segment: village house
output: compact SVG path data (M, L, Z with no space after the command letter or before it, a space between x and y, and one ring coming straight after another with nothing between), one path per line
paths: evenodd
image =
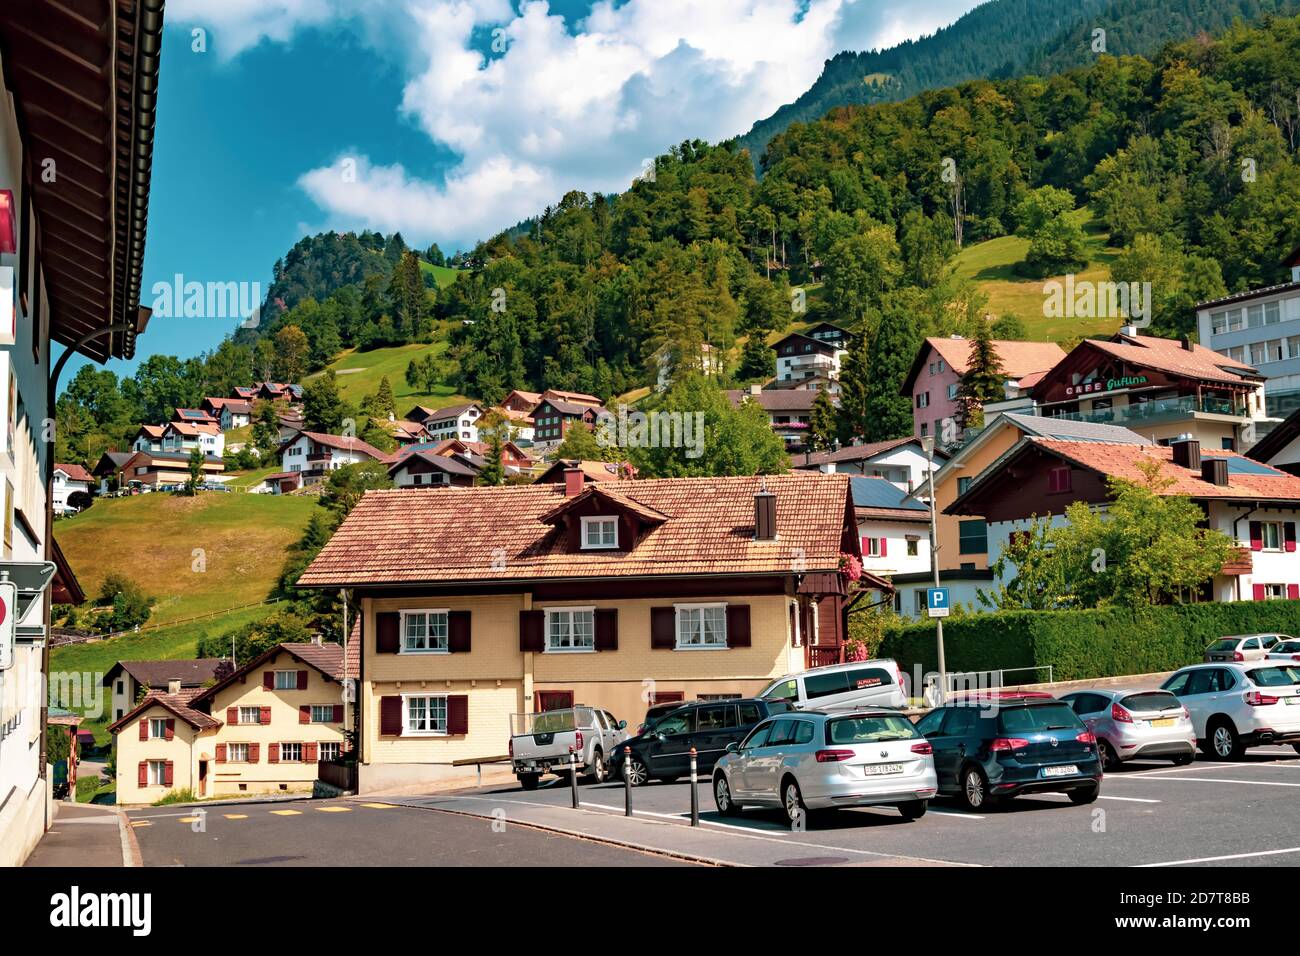
M138 451L114 471L118 476L118 488L124 490L152 491L164 486L185 484L190 478L190 452L168 452ZM224 459L209 455L204 458L201 468L202 480L214 479L225 471Z
M52 507L56 515L63 515L77 512L81 507L69 503L70 496L77 494L90 495L94 477L80 464L55 463L51 491Z
M408 419L396 419L391 416L387 419L374 419L374 421L387 431L398 444L399 448L404 448L429 442L429 437L422 423Z
M787 451L801 452L806 446L813 406L818 394L816 390L801 388L782 389L764 388L752 384L748 389L733 389L726 392L728 400L737 408L745 401L755 402L767 413L772 430L784 441Z
M437 441L452 438L468 441L478 441L479 437L477 422L484 412L483 408L477 401L435 409L429 409L419 405L407 414L407 418L421 423L430 441Z
M388 463L392 460L391 456L358 438L311 431L300 431L281 444L279 451L285 471L299 473L307 485L321 480L331 471L347 465L368 461Z
M279 439L281 443L291 439L305 429L305 419L302 411L295 407L285 407L277 410L277 422Z
M162 441L166 425L141 425L132 441L132 450L137 451L162 451Z
M362 647L360 789L365 790L456 775L453 761L504 753L510 714L581 703L599 707L634 723L644 715L646 691L692 697L753 694L774 676L842 658L846 627L846 588L841 555L858 553L857 529L848 477L810 474L587 483L575 468L563 484L367 492L299 580L300 588L352 588L360 604ZM866 586L889 587L867 573Z
M458 486L467 487L474 484L480 470L462 454L438 454L430 448L416 448L401 454L389 468L388 473L397 487L416 487L431 486L435 487Z
M217 421L223 432L250 425L253 408L251 400L239 398L205 397L199 408Z
M104 452L91 470L92 475L99 483L98 494L105 495L126 485L123 470L137 452L133 450L124 452L108 451Z
M336 759L343 752L349 716L344 680L357 678L357 655L350 654L345 675L344 650L339 644L311 643L281 643L207 687L183 687L181 679L172 679L164 691L151 690L143 700L111 724L118 769L116 799L118 806L154 803L170 791L192 791L196 798L311 791L318 776L318 761Z
M579 424L590 429L594 428L603 409L601 405L573 401L553 396L548 391L533 411L534 433L533 439L534 445L539 451L551 450L561 444L569 428Z
M833 450L818 452L805 451L792 457L792 467L803 470L815 470L830 474L867 475L886 479L905 491L920 491L926 479L928 461L921 441L913 436L891 440L844 446ZM947 452L936 448L933 454L938 465L947 460Z
M514 389L493 409L509 420L512 438L526 444L531 444L535 437L535 431L532 413L537 404L541 401L541 393Z
M678 355L676 349L669 347L660 348L652 359L657 370L655 391L662 392L670 388L674 371L679 368L687 367L706 376L715 376L723 370L723 358L721 350L706 342L701 344L698 356L692 360L687 356Z
M195 424L172 421L164 424L161 442L161 451L177 453L193 451L197 446L206 456L221 458L225 450L225 436L216 422Z
M288 402L293 403L300 402L303 397L303 391L301 386L294 384L264 382L257 384L253 397L258 399L275 402Z
M837 391L842 361L852 344L855 335L829 322L821 322L804 331L786 335L771 346L776 354L776 369L774 386L778 388L805 385L811 390L825 388L833 392Z
M166 691L174 680L186 691L201 689L230 674L233 670L230 660L225 658L117 661L102 678L101 683L110 693L110 718L117 721L137 705L142 691Z
M875 600L892 602L895 612L906 616L924 613L926 588L932 585L930 542L930 514L928 506L885 478L853 476L850 480L863 566L870 573L891 583L895 593L877 592ZM921 595L919 613L916 604L917 592Z
M254 386L235 386L232 390L231 398L248 402L251 404L257 397L258 388Z
M202 408L184 408L178 407L174 409L171 421L181 423L210 425L219 426L219 418Z
M1231 601L1300 598L1300 555L1296 555L1297 523L1300 519L1300 478L1224 449L1206 449L1194 438L1181 439L1167 446L1071 440L1028 436L1021 439L946 509L957 516L980 515L988 524L988 560L995 563L1013 535L1030 531L1036 518L1062 525L1067 506L1079 500L1104 513L1111 499L1106 480L1113 477L1142 484L1146 479L1140 466L1154 462L1161 478L1172 479L1160 494L1187 496L1205 511L1207 527L1224 532L1239 546L1237 556L1200 592L1200 600Z

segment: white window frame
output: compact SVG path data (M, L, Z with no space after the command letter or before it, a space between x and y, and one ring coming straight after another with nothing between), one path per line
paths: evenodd
M227 745L227 762L234 763L248 763L249 743L231 743ZM235 748L242 748L242 757L235 757L236 752Z
M675 649L688 651L705 650L723 650L728 649L728 639L726 615L727 604L722 602L675 604ZM720 609L722 613L721 633L722 643L710 643L682 644L682 632L683 612L701 611L699 634L703 638L703 611L711 609Z
M299 763L303 762L303 749L304 745L300 742L281 742L279 745L279 761L283 763ZM297 747L297 757L290 757L286 756L286 748Z
M595 653L595 643L594 606L564 606L544 609L545 630L544 635L545 640L544 649L545 653ZM574 637L573 614L585 612L591 614L591 646L573 646ZM568 632L570 643L568 647L552 645L552 623L553 619L562 615L568 615L569 619Z
M149 739L165 739L166 733L166 718L149 718L149 728L148 735Z
M446 726L447 720L447 708L448 694L411 693L402 695L402 735L414 737L444 737L449 736ZM443 730L422 730L412 729L410 722L411 702L414 698L429 701L440 698L443 702Z
M252 725L261 723L261 708L258 706L244 706L242 705L238 707L238 723L241 725ZM250 712L254 715L252 720L245 720L246 712Z
M619 545L618 538L619 522L616 516L598 515L581 517L581 550L617 550ZM589 529L599 525L601 542L592 543L589 538ZM604 527L611 524L613 528L613 538L612 543L604 543Z
M334 704L312 704L310 707L310 723L317 724L325 724L334 722L333 718ZM317 709L325 709L328 716L324 719L317 719Z
M881 557L880 538L869 536L864 536L864 540L867 542L867 546L864 550L864 557Z
M273 690L297 690L297 670L274 670ZM291 675L291 681L289 686L281 686L281 675Z
M165 787L166 760L151 760L147 760L149 786Z
M399 653L415 655L426 654L449 654L449 608L417 608L400 611L400 632ZM430 645L423 648L409 648L407 644L407 618L413 615L426 615L424 641ZM429 634L429 615L440 615L444 618L443 623L442 646L437 647L432 646Z
M318 759L325 761L336 759L342 754L341 743L337 741L323 741L318 743Z
M1285 533L1282 521L1266 520L1261 522L1261 536L1262 550L1269 552L1283 552L1285 547ZM1270 526L1274 529L1276 536L1276 544L1270 545L1267 538L1267 530Z
M1286 584L1271 583L1263 585L1265 592L1265 600L1286 600Z

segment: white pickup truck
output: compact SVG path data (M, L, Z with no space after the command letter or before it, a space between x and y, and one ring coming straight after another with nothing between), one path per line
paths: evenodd
M513 769L524 790L536 789L542 774L552 772L562 775L568 772L570 765L570 752L576 754L576 764L579 775L590 775L598 784L607 777L608 758L614 748L628 738L626 721L617 720L606 711L586 706L577 706L560 710L512 715L509 749Z

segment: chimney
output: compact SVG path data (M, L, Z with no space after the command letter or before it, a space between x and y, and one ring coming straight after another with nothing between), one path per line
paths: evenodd
M318 633L314 633L311 638L311 643L317 646L322 646L322 636Z
M1129 324L1125 324L1119 330L1119 334L1128 337L1136 337L1138 331L1136 326Z
M776 515L776 496L767 490L764 482L759 491L755 495L755 532L754 539L760 541L773 541L777 539Z
M761 395L761 385L757 384L751 384L749 387L749 394L752 396L757 396Z
M173 695L181 693L182 681L180 678L171 678L168 682L168 693Z
M584 483L584 474L580 467L571 466L564 469L565 497L573 497L579 494L583 491Z
M1191 352L1195 351L1195 347L1190 337L1188 336L1182 336L1180 340L1181 345L1184 350Z
M1225 487L1229 484L1227 459L1222 457L1209 457L1202 459L1201 474L1202 480L1219 487Z
M1189 435L1184 434L1171 443L1174 463L1184 468L1195 471L1201 471L1201 457L1199 441Z

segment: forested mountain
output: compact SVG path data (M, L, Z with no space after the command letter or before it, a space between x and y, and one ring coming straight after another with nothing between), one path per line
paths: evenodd
M758 165L771 139L794 123L816 121L835 107L902 100L923 91L953 85L977 78L1004 78L1031 73L1044 75L1086 65L1096 59L1093 30L1105 29L1105 52L1114 55L1151 54L1168 41L1221 32L1237 19L1252 20L1266 13L1296 12L1300 7L1295 0L991 0L930 36L880 51L842 52L827 62L818 81L797 99L754 125L738 142Z

